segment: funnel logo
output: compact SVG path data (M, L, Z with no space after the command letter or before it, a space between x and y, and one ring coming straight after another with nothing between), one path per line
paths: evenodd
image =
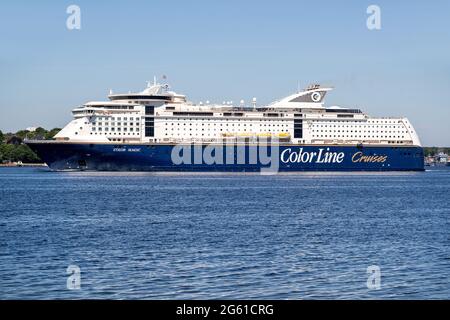
M311 98L314 102L318 102L320 101L322 97L320 93L319 92L315 92L311 94Z

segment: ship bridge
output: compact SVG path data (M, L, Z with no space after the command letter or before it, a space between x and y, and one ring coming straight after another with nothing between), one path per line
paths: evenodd
M113 94L112 91L108 97L111 101L128 101L129 103L144 104L150 101L158 101L170 103L182 103L186 102L186 97L169 90L169 84L157 84L156 82L152 85L148 84L147 88L140 92L135 93L119 94Z

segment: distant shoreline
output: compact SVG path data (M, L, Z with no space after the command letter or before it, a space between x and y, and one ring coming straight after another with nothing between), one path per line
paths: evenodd
M0 164L0 167L46 167L48 166L44 163L17 163L16 162L12 163Z

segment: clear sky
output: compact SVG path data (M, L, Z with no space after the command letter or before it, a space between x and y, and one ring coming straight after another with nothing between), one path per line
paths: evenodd
M186 94L193 101L249 100L256 96L259 104L269 103L296 91L299 82L302 87L314 82L335 86L336 90L327 96L326 104L361 108L373 116L406 116L413 122L424 145L450 146L450 1L370 1L360 0L334 1L233 1L173 1L16 1L0 2L0 129L6 132L30 126L61 127L71 120L71 108L86 101L105 99L111 87L116 93L143 90L146 81L165 74L173 90ZM81 30L68 30L66 26L67 8L72 3L81 8ZM371 3L381 7L381 30L368 30L366 9Z

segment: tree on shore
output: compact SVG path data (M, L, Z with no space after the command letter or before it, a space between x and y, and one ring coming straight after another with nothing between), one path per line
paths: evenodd
M40 158L25 144L18 145L6 144L2 144L0 147L0 161L7 161L16 162L20 161L26 163L30 163L41 162Z
M26 135L30 132L27 130L20 130L15 133L11 135L14 136L21 138L23 140L28 136Z
M435 156L441 152L448 154L450 153L450 148L430 147L424 147L424 154L426 157L431 156Z
M61 131L61 128L54 128L52 129L45 134L44 137L46 140L53 139L56 134L60 131Z
M59 128L55 128L49 131L39 126L35 131L20 130L15 133L10 133L4 134L0 130L0 162L16 162L20 161L24 163L33 163L42 162L40 158L25 144L21 143L25 138L32 139L48 140L53 138L61 129Z

